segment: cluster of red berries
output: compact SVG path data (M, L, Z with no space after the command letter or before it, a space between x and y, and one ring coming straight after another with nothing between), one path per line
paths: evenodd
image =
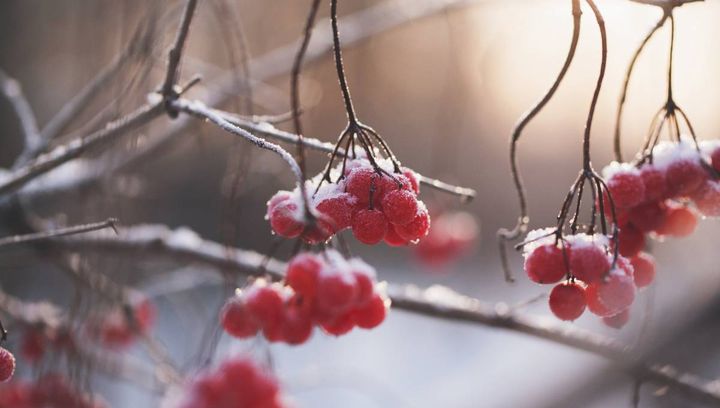
M41 361L46 354L48 347L58 352L71 352L76 350L76 343L70 332L66 330L53 329L49 327L37 326L30 326L24 332L21 340L19 352L25 362L35 364Z
M9 380L13 376L15 369L16 365L16 361L14 355L3 347L0 347L0 383Z
M274 342L282 341L291 344L301 344L308 340L315 325L319 326L326 332L335 336L347 333L356 326L367 329L374 328L384 321L388 302L376 289L374 269L359 259L346 260L337 251L329 250L322 255L303 253L294 257L288 265L285 285L278 283L271 284L262 279L255 280L251 285L226 302L220 314L221 325L228 333L239 338L254 336L261 331L268 340Z
M646 163L638 167L625 163L613 163L605 168L603 172L616 209L616 223L619 229L619 252L626 257L636 256L645 246L646 234L656 238L673 237L683 237L692 233L697 225L698 213L706 217L720 217L720 182L713 175L713 171L720 171L720 142L702 142L700 153L692 142L685 140L678 143L662 142L654 150L652 163ZM707 168L705 163L712 163L713 169ZM610 215L610 210L606 207L605 212Z
M457 212L446 212L432 215L433 222L433 226L426 237L421 240L415 248L415 253L418 259L424 263L431 266L440 266L455 260L471 248L476 240L478 232L478 227L474 217L470 213L459 211Z
M88 325L88 331L91 337L106 347L121 349L129 346L140 336L147 334L151 329L155 321L156 313L155 307L147 298L141 298L131 302L131 305L123 307L116 307L92 320Z
M340 165L331 171L331 179L340 181L336 183L325 181L322 173L306 183L306 192L315 192L310 199L311 212L317 215L319 221L311 227L306 224L300 189L296 187L294 191L279 191L268 202L267 217L275 234L288 238L300 237L305 241L312 244L323 242L342 230L350 228L357 239L365 244L374 245L384 240L388 245L399 246L414 242L427 235L431 219L423 202L417 198L419 191L418 175L404 167L401 173L392 173L392 163L386 159L376 161L380 170L374 168L366 158L350 159L345 163L343 177L338 177L343 170Z
M185 394L179 407L184 408L281 408L286 406L281 397L277 380L271 374L247 357L239 356L227 360L214 370L202 373L192 380Z
M579 318L587 308L592 313L603 318L603 322L612 327L621 328L629 318L629 309L635 298L637 288L646 286L651 282L654 275L654 263L650 257L644 254L630 260L620 254L613 264L613 254L608 238L599 234L594 235L580 234L565 237L558 243L553 229L544 229L528 232L528 244L524 245L525 271L532 281L543 284L557 284L552 290L549 297L549 306L554 315L562 320L570 321Z
M0 387L0 407L15 408L104 408L109 406L97 397L83 393L71 384L64 376L57 374L46 374L33 382L13 381Z

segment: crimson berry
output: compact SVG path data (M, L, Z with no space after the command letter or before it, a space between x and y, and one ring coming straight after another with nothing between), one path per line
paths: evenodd
M394 225L389 224L385 237L383 238L384 242L390 246L397 247L404 246L408 244L408 240L405 239L398 234L396 230Z
M403 174L407 179L409 183L410 187L415 194L419 194L420 192L420 187L418 175L413 171L407 168L403 168Z
M666 205L658 201L656 202L652 202L638 206L632 209L630 213L630 222L642 232L650 232L655 230L661 226L667 213L667 209Z
M355 277L350 274L338 273L330 273L322 274L319 278L317 292L317 302L321 310L329 314L334 314L341 313L348 309L357 299L359 289Z
M626 325L629 321L630 315L629 309L626 309L616 314L611 316L606 316L602 318L603 323L611 328L620 329Z
M269 326L276 326L280 324L282 320L284 312L284 299L277 289L273 286L261 286L257 287L252 287L245 295L245 308L251 316L265 328Z
M392 190L386 194L382 201L383 212L390 223L397 225L404 225L412 222L417 214L418 208L418 203L414 194L407 190Z
M641 168L641 175L645 188L645 201L655 201L665 197L667 193L667 184L665 172L651 165L647 165Z
M570 268L573 275L579 279L587 283L591 283L600 280L607 274L610 269L611 263L605 251L599 246L591 244L584 244L582 245L572 246L570 251L569 258Z
M716 171L720 172L720 147L718 147L711 153L711 157L712 165Z
M695 229L697 225L697 217L691 209L686 207L673 207L668 210L668 213L662 225L656 230L658 234L676 237L684 237L690 235Z
M270 213L270 223L274 232L281 236L288 238L296 238L301 234L304 228L304 224L296 219L296 215L298 211L298 205L289 200L278 203Z
M614 203L616 207L623 208L633 207L645 200L645 186L640 175L635 172L622 171L616 173L607 181L607 185Z
M23 358L29 362L34 363L42 359L46 349L46 340L42 330L30 329L24 333L20 349L20 353Z
M707 181L692 197L697 208L702 215L709 217L720 217L720 181Z
M612 315L616 314L629 307L634 302L636 288L632 277L622 273L611 273L606 281L596 282L590 284L589 286L597 285L597 296L600 302L606 307L608 312Z
M258 332L260 328L257 322L247 309L241 298L234 297L227 300L220 313L220 321L222 326L227 333L238 338L245 338L253 336Z
M632 257L641 251L645 246L645 236L641 231L631 224L629 224L621 228L618 235L619 251L620 255L627 257Z
M312 334L313 323L309 315L303 311L300 307L292 306L287 308L285 316L283 320L282 335L284 341L292 345L302 344L308 340Z
M370 201L371 189L374 193L377 189L377 181L380 177L372 168L363 167L352 170L347 178L346 187L346 192L355 197L358 201L357 205L364 208ZM373 194L373 198L375 198L376 194Z
M274 195L267 203L268 210L267 211L267 217L270 218L271 213L274 208L276 208L279 203L289 200L293 195L288 191L280 191Z
M363 304L371 299L374 293L374 284L373 280L367 273L360 271L352 271L356 281L357 291L356 303Z
M358 327L366 329L371 329L380 325L385 319L387 312L385 301L382 296L378 294L373 294L370 300L353 312L354 320Z
M329 321L322 324L322 327L325 332L331 335L338 336L343 335L347 333L352 330L355 326L355 314L350 311L340 315Z
M353 217L352 226L353 235L360 241L366 244L371 245L376 244L382 240L386 234L388 227L388 223L382 212L374 209L364 209L357 211Z
M329 231L336 232L344 229L350 227L354 205L351 200L349 195L343 195L341 196L328 198L321 201L317 204L316 209L328 219L322 218L321 217L320 222L325 222L329 224L326 228Z
M286 276L286 281L289 286L295 290L295 292L310 298L314 297L316 292L318 277L322 267L322 262L316 255L309 253L304 253L296 256L289 263Z
M575 282L566 282L557 285L553 288L549 296L549 306L554 315L561 320L567 321L571 321L576 319L582 315L587 305L584 288L579 284Z
M601 317L609 316L613 314L611 310L607 307L600 301L598 289L599 289L599 285L595 284L592 284L587 286L585 291L587 306L591 313Z
M640 253L630 259L634 270L633 278L636 286L639 288L645 287L651 284L654 279L656 272L656 267L654 259L650 254L644 253Z
M16 363L15 358L12 353L4 348L0 347L0 382L4 382L8 380L13 376L15 369Z
M707 173L698 161L686 159L673 162L668 166L666 175L668 187L672 196L686 196L692 193L700 187L707 177Z
M426 236L430 228L430 217L426 210L418 211L418 213L410 223L403 225L396 225L396 231L400 236L408 241L413 241L418 240Z
M560 281L566 274L567 268L565 260L565 256L562 249L553 244L545 244L534 249L529 255L525 261L524 268L529 278L534 282L542 284L554 283Z
M327 241L333 233L330 223L320 220L314 225L305 226L301 234L302 240L307 243L313 245L323 242Z

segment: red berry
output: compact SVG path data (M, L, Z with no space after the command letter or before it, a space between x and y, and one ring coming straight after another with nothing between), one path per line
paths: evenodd
M645 197L645 186L640 175L635 172L627 172L623 171L614 174L607 182L611 197L616 207L623 208L633 207L644 201Z
M380 177L373 169L365 167L357 168L352 170L347 178L346 187L346 192L357 198L357 205L362 208L367 206L370 201L371 189L373 192L373 201L377 201L375 199L376 195L374 194L377 190L377 182Z
M592 284L587 286L585 291L587 306L590 312L598 316L603 317L612 315L612 311L611 311L600 301L598 289L600 285Z
M430 227L430 218L428 212L424 210L419 212L411 222L405 225L397 225L395 229L400 236L408 241L413 241L421 239L427 235Z
M327 222L321 220L317 220L319 221L314 225L305 226L301 234L302 240L307 243L313 245L323 242L327 241L333 233L331 225Z
M388 223L382 212L374 209L363 209L356 212L352 221L352 227L353 235L360 241L366 244L371 245L376 244L382 240L386 234L388 227Z
M392 190L386 194L382 201L382 206L384 214L389 222L396 225L404 225L412 222L417 214L418 208L418 203L414 194L407 190Z
M335 315L345 311L356 301L358 294L358 288L354 275L336 272L334 273L326 273L321 275L318 282L317 303L321 310L329 314Z
M645 186L645 200L649 202L658 200L666 197L667 191L667 184L665 172L651 165L647 165L641 168L641 176Z
M650 232L655 230L663 224L667 211L667 207L661 202L651 202L639 206L632 209L630 213L630 222L642 232Z
M322 262L316 255L309 253L304 253L296 256L289 263L286 276L286 281L289 286L295 290L295 292L309 298L314 298L317 287L318 276L322 267Z
M651 284L655 277L656 269L654 258L650 254L644 253L640 253L630 259L634 270L633 278L636 286L639 288L645 287Z
M267 217L270 218L271 213L274 208L276 208L279 203L286 201L290 199L292 195L289 191L280 191L274 195L267 203Z
M636 288L632 277L622 273L611 273L606 281L601 281L592 283L588 286L596 286L597 290L597 297L601 304L606 308L610 315L616 314L629 307L634 301Z
M529 255L525 261L524 268L529 278L534 282L542 284L554 283L560 281L566 274L567 268L565 260L565 256L562 249L553 244L545 244L534 249Z
M344 335L350 331L355 327L355 314L351 312L347 312L341 315L340 315L328 322L323 323L322 326L323 330L327 333L336 336Z
M270 213L270 223L274 232L281 236L288 238L293 238L297 237L303 232L304 224L296 219L296 215L298 208L296 204L291 201L287 200L277 204Z
M658 234L676 237L684 237L690 235L695 229L697 225L697 217L691 209L686 207L673 207L668 210L668 213L663 223L656 231Z
M415 194L419 194L420 192L419 176L413 171L407 168L403 168L403 174L407 179L410 185L410 187Z
M351 223L352 213L354 209L354 204L351 202L349 194L336 197L328 198L319 202L315 208L328 219L322 218L318 221L328 223L325 229L334 233L344 229L350 227Z
M582 315L587 305L584 288L580 284L576 283L565 282L557 285L552 289L549 298L549 306L554 315L561 320L567 321L571 321L576 319Z
M672 196L676 197L681 196L686 196L698 189L707 178L707 174L705 170L697 160L686 159L673 162L668 166L666 175L668 188Z
M0 347L0 383L8 380L12 377L15 370L16 363L14 355L4 348Z
M259 331L259 326L255 319L249 312L245 306L244 302L239 297L234 297L227 300L220 313L220 321L222 326L227 333L238 338L245 338L253 336Z
M573 275L579 279L587 283L592 283L600 280L607 274L610 269L611 263L605 251L600 246L589 244L582 244L584 245L572 246L569 254L570 268Z
M618 238L620 255L627 257L632 257L641 251L645 246L645 235L638 229L631 224L629 224L619 230Z
M289 344L295 345L304 343L309 339L312 333L313 325L311 318L299 307L292 306L287 308L283 322L282 333L283 340Z
M626 309L616 314L611 316L607 316L602 318L603 323L611 328L620 329L625 326L628 322L630 317L629 309Z
M697 208L701 214L707 217L720 217L720 181L711 181L709 180L695 193L692 198Z
M277 326L281 324L284 314L284 299L275 286L256 286L249 289L244 295L245 307L249 314L264 328Z
M32 363L39 361L44 355L46 348L45 334L41 330L35 329L29 329L24 334L21 345L20 354L24 359Z
M387 312L385 304L385 301L382 296L378 294L374 294L368 302L353 312L354 320L358 327L366 329L371 329L380 325L385 319Z
M715 170L719 172L720 172L720 147L717 147L711 154L712 165Z
M357 291L357 295L356 302L359 304L363 304L369 301L372 297L374 293L374 283L372 278L367 273L360 271L352 271L356 281Z
M386 234L384 238L384 242L390 246L397 247L408 245L408 241L402 237L398 234L395 228L392 224L389 224Z

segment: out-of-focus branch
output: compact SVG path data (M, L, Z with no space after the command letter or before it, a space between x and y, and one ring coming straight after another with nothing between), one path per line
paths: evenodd
M24 152L35 148L40 142L40 136L35 115L29 103L23 93L21 86L17 80L8 76L4 71L0 69L0 91L11 104L18 118L24 139Z
M190 27L195 11L197 0L187 0L182 19L177 32L175 40L168 54L168 59L167 70L164 82L161 89L162 94L167 98L172 97L175 93L174 87L176 86L179 73L179 67L182 56L182 52L186 43Z
M48 231L43 231L35 233L0 238L0 247L9 245L40 241L72 235L94 231L107 228L111 228L115 229L118 221L117 219L109 219L105 221L74 226Z
M645 363L626 346L615 340L565 325L561 325L512 311L507 307L488 305L476 299L458 294L447 288L437 286L424 290L412 286L390 285L388 291L393 308L430 317L504 329L525 334L592 353L612 361L638 378L650 382L673 387L690 397L705 400L716 405L720 404L720 389L712 383L691 374L681 372L669 366ZM285 264L251 251L232 249L215 242L204 240L189 229L172 230L165 226L157 225L143 225L129 228L120 228L117 236L102 232L62 239L62 244L75 251L103 251L136 255L161 256L175 260L191 261L227 271L250 275L269 275L277 280L283 277Z
M688 3L700 2L705 0L630 0L632 2L660 7L664 9L670 9L681 6Z

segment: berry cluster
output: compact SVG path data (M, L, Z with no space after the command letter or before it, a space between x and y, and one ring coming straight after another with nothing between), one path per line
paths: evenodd
M33 382L14 381L0 387L0 407L25 408L104 408L109 406L97 397L85 394L72 385L65 376L57 374L46 374Z
M300 189L296 187L293 191L279 191L268 202L267 217L275 234L288 238L300 237L307 243L314 244L325 241L338 232L350 228L357 239L365 244L373 245L383 241L392 246L406 245L410 242L415 242L427 234L430 226L430 218L423 202L416 197L419 192L418 176L412 171L403 167L402 173L392 173L393 164L389 159L377 160L378 168L374 168L366 158L350 159L333 169L329 178L338 182L330 182L323 173L306 182L306 191L314 192L310 198L311 212L317 216L318 222L314 225L307 225Z
M282 341L291 344L301 344L308 340L315 324L331 335L343 335L356 326L367 329L376 328L386 317L387 300L376 290L374 269L359 259L345 260L337 251L329 250L322 256L310 253L303 253L296 256L288 263L286 286L278 283L271 284L262 279L255 280L251 285L226 302L220 314L221 325L230 334L239 338L254 336L261 331L268 340L273 342Z
M4 348L0 346L0 383L9 380L13 375L15 370L16 364L15 358L13 354Z
M677 143L661 142L655 147L651 162L645 162L637 166L627 163L612 163L604 169L603 173L616 208L616 223L619 228L619 251L623 256L632 257L638 254L645 246L646 234L658 238L687 236L693 232L697 224L698 213L706 217L720 217L720 182L715 178L713 173L720 170L720 142L702 142L700 153L692 141L683 140ZM605 212L611 217L610 210L606 208ZM713 169L704 163L712 163Z
M24 332L21 340L19 352L25 362L36 364L40 362L46 354L49 347L58 352L71 352L75 350L76 346L75 340L69 331L65 330L53 329L49 327L39 326L30 326Z
M286 406L280 395L278 382L270 373L257 365L249 358L240 356L232 358L224 362L214 370L202 373L192 380L179 407L186 408L281 408Z
M549 297L549 306L554 315L560 319L568 321L577 319L583 314L586 308L592 313L603 318L604 322L612 327L621 327L629 316L629 309L635 298L637 288L649 284L654 274L654 264L647 254L629 260L621 255L613 262L614 255L607 237L600 234L592 235L578 234L558 239L554 229L542 229L529 232L527 242L524 246L525 270L529 278L536 283L547 284L557 284L552 290Z
M457 212L448 212L437 214L432 214L433 226L426 237L419 242L415 249L415 254L423 263L433 266L438 266L446 264L456 259L472 247L477 237L478 231L478 227L474 217L470 213L459 211Z
M135 301L130 305L123 307L117 307L91 321L88 326L88 331L91 337L107 347L120 349L128 347L134 342L137 337L148 333L154 324L156 313L155 306L148 300L144 298Z

